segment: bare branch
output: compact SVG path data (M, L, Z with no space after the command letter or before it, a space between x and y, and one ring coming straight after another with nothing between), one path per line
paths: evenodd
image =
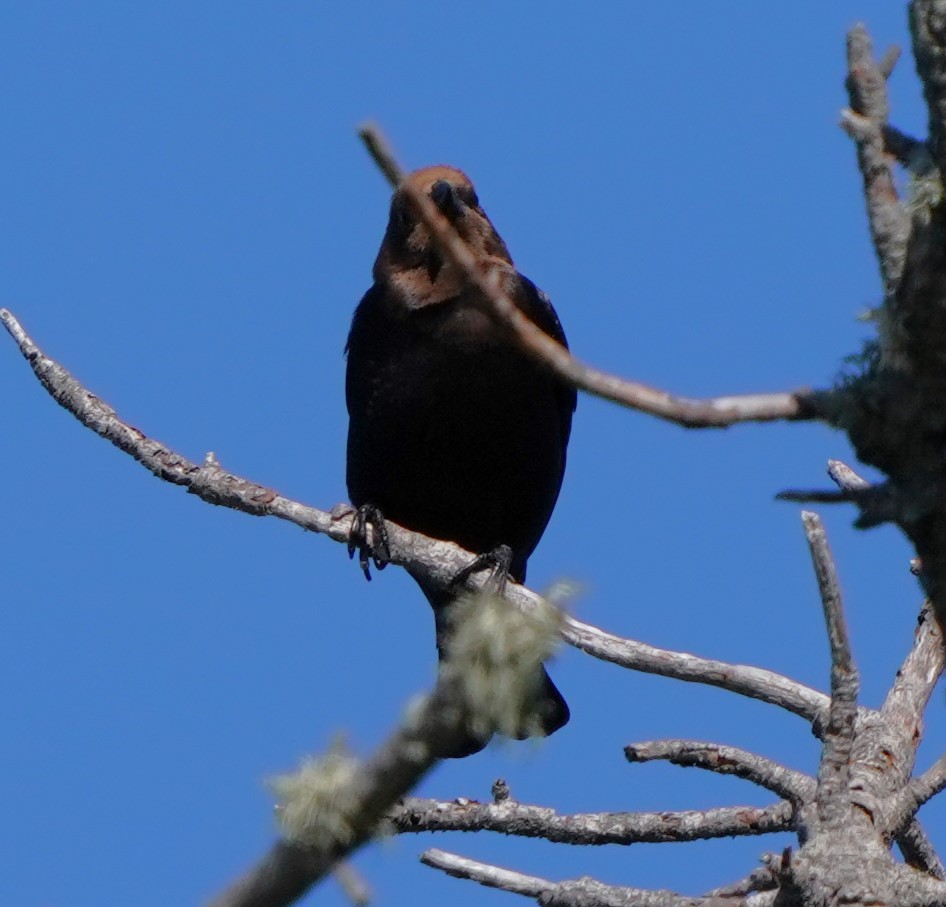
M891 164L887 156L883 131L888 115L886 80L899 52L893 48L879 64L874 60L870 38L864 26L859 23L849 31L847 38L847 58L848 74L846 85L852 110L841 122L856 143L858 164L862 177L870 232L880 268L885 296L890 296L895 290L903 270L906 246L910 229L909 218L897 195Z
M913 780L910 786L910 792L917 809L934 796L946 788L946 755L943 755L932 764L924 773Z
M814 781L805 774L789 769L759 755L734 747L698 741L676 740L658 740L629 745L625 749L627 761L640 763L657 760L665 760L682 767L694 767L726 775L732 775L752 782L767 789L798 806L811 797L814 790Z
M941 881L946 879L946 868L940 860L927 836L915 817L903 832L896 837L896 842L904 858L906 864Z
M901 56L901 49L895 45L891 45L884 53L877 64L878 70L882 78L886 80L890 78Z
M645 643L619 637L566 616L562 633L564 639L571 645L595 657L629 669L718 687L775 705L813 722L828 711L829 700L827 696L787 677L764 669L702 658L691 654L656 648Z
M911 772L916 750L922 735L922 715L943 668L945 653L942 642L942 631L927 601L920 613L913 647L901 666L881 710L887 732L897 735L887 750L909 753L899 760L901 774L906 778ZM915 813L924 802L939 791L928 786L935 772L935 765L922 776L909 782L901 792L889 820L897 843L907 863L939 879L946 879L946 871L915 817Z
M822 820L830 824L835 820L841 821L849 806L850 759L854 741L857 710L858 676L852 660L842 610L840 593L833 561L821 521L816 514L802 511L802 519L810 550L823 608L831 653L831 701L827 726L824 732L824 746L818 774L818 789L816 804Z
M857 498L855 494L847 491L840 491L816 489L788 489L777 493L776 498L778 500L794 503L813 503L830 504L856 502Z
M870 487L870 483L857 474L854 470L840 460L830 459L827 464L827 471L829 476L842 490L851 491L861 491Z
M898 488L888 481L875 484L843 486L840 490L802 489L789 489L780 492L775 496L777 500L806 504L829 504L852 503L856 505L860 512L855 524L859 528L866 529L889 522L896 522L903 511L903 503Z
M665 891L609 886L588 878L556 883L540 878L500 868L496 866L432 848L421 855L421 862L455 877L477 882L482 885L538 899L542 907L733 907L734 901L718 898L692 898ZM753 907L757 904L761 907L763 902L752 901Z
M487 887L495 888L535 898L553 889L555 885L547 880L500 868L436 849L429 849L420 856L421 862L428 866L438 869L453 877L474 881Z
M370 123L364 123L358 130L359 136L373 160L392 187L396 188L403 178L404 173L395 158L388 143L378 128Z
M764 808L743 806L718 808L703 811L598 813L558 815L553 809L522 804L507 800L500 803L481 803L464 799L455 801L408 798L386 816L398 833L414 833L434 831L454 831L467 832L486 831L576 845L595 845L675 842L791 831L794 827L792 808L787 802L780 802Z
M899 727L900 734L914 752L921 738L921 718L934 688L943 671L946 654L943 646L942 631L933 616L930 605L926 602L920 612L913 646L898 671L893 684L885 699L881 711L886 716L891 727Z
M348 901L355 907L368 907L372 899L371 891L368 885L354 867L349 863L342 862L336 865L333 873L333 877Z
M461 237L424 194L413 186L404 183L402 188L431 234L439 250L490 301L492 313L526 352L567 382L584 391L627 407L644 412L686 427L724 427L740 422L752 421L811 420L816 418L815 396L806 391L697 399L674 396L664 391L602 372L581 362L527 318L501 288L498 272L483 271ZM387 144L374 127L363 127L361 134L374 159L385 173L400 173L401 169L387 148Z

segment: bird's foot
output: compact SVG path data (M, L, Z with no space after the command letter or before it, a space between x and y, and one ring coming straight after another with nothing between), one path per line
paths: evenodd
M498 596L503 596L509 576L513 555L511 548L506 545L500 545L488 551L480 554L454 576L450 583L451 588L461 586L475 573L488 568L491 574L488 584L491 590Z
M378 508L370 504L363 504L357 508L354 515L348 543L349 558L353 558L356 550L359 554L359 564L367 580L371 580L369 562L373 561L377 570L382 570L390 560L390 553L388 537L383 516Z

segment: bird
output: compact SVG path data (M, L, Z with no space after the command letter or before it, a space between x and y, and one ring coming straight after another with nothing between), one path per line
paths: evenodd
M490 561L504 577L524 583L528 560L546 528L562 484L577 392L520 350L491 315L479 289L452 262L442 256L408 198L407 185L425 194L457 231L481 266L499 271L503 289L521 311L545 333L567 348L565 333L550 299L516 269L506 246L482 208L470 178L453 167L438 164L406 175L393 193L387 227L373 269L373 284L356 306L346 347L346 400L349 417L347 445L347 487L356 515L352 546L362 548L362 565L367 572L367 523L380 528L385 518L424 535L451 541L480 556L472 570ZM544 669L534 715L514 735L519 738L555 732L569 720L568 705ZM451 607L457 600L456 589L434 589L415 576L434 611L438 653L442 662L449 644ZM463 757L483 749L489 739L472 735L444 756ZM370 553L383 565L377 545Z

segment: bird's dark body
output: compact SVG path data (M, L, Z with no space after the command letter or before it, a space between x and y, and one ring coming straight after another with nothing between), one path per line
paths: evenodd
M472 552L485 552L504 544L512 549L511 578L524 582L526 564L546 526L561 485L574 399L572 394L510 343L479 305L465 297L414 310L390 304L383 287L374 286L357 309L349 343L347 393L351 421L348 445L348 485L353 504L371 503L392 520L433 537L451 540ZM523 280L522 292L536 321L544 317L549 333L561 333L556 320L532 285Z
M476 288L441 259L399 192L395 194L388 229L374 268L375 281L356 309L347 346L346 396L350 420L347 453L347 482L352 504L377 508L387 519L432 537L452 541L477 554L508 546L512 553L509 574L515 581L524 582L527 563L546 526L561 488L576 393L520 351L490 315ZM507 250L479 205L469 180L458 171L438 166L407 177L423 186L485 264L501 272L504 290L534 323L564 345L565 337L550 301L513 268ZM537 713L539 725L548 735L568 721L568 706L546 674ZM444 655L452 594L422 587L435 613L438 651ZM475 738L449 755L468 755L486 744Z

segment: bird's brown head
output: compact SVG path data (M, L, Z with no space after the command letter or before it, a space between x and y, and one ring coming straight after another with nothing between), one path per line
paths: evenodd
M419 219L404 187L409 185L429 197L439 211L454 227L477 258L512 264L508 250L481 207L473 185L464 173L452 167L440 165L417 170L408 175L393 195L388 225L374 268L374 276L377 283L400 284L420 302L437 302L457 294L462 281L436 249L427 228Z

